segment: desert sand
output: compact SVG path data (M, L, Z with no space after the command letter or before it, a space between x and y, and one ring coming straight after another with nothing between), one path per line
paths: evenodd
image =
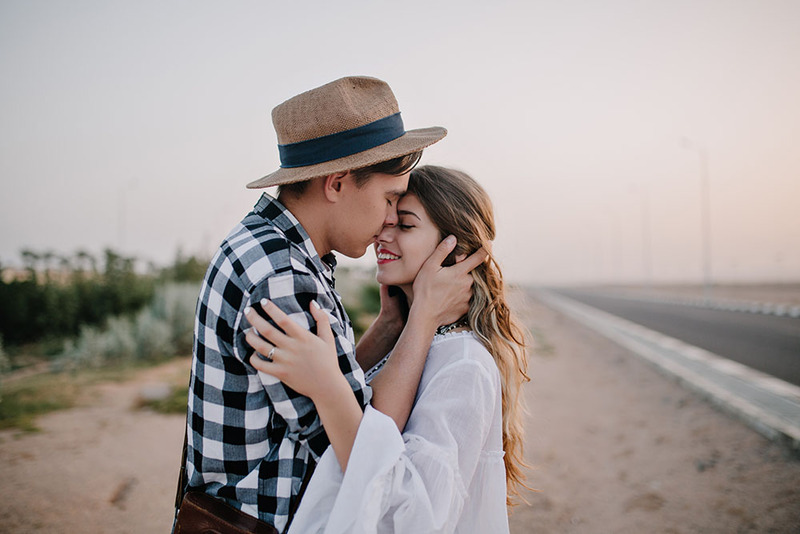
M635 355L529 298L522 311L537 340L530 361L531 383L524 389L529 411L525 454L531 466L528 483L538 491L525 493L528 504L516 505L510 517L512 533L699 533L798 532L800 528L800 462L785 451L655 371ZM43 416L38 421L41 432L25 434L9 430L0 434L0 531L10 533L154 533L169 532L184 420L134 408L143 390L188 376L189 359L183 358L143 372L127 382L98 386L80 407Z

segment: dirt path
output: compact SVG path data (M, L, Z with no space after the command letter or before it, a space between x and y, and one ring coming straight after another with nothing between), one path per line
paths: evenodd
M661 376L630 353L531 300L525 315L538 334L540 345L530 364L533 381L526 390L531 414L528 425L527 456L534 467L529 482L541 491L527 495L530 505L517 507L511 517L513 533L622 533L797 532L800 521L800 462L787 458L782 450ZM91 405L42 417L38 422L43 431L35 434L0 433L0 532L17 533L152 533L169 532L184 418L132 409L140 391L149 384L188 372L189 360L179 360L143 373L128 383L103 385Z
M90 405L41 417L37 422L42 431L32 434L20 434L8 431L0 433L0 531L11 533L156 533L169 531L185 416L166 416L134 409L140 391L151 384L170 379L178 372L188 377L189 359L180 359L139 374L135 380L119 384L105 384L97 389Z

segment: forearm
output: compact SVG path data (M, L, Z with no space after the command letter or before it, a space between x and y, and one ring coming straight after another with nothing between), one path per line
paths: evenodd
M437 326L432 318L417 312L412 308L406 326L398 339L391 356L381 371L371 382L373 391L372 406L393 419L397 425L399 432L403 431L411 411L430 346Z
M313 400L318 412L320 419L339 462L342 472L346 470L348 461L354 444L363 413L347 381L343 379L334 381L326 388L317 394Z
M356 360L364 371L369 370L394 348L403 329L403 323L395 320L395 322L384 320L379 316L362 336L356 348Z

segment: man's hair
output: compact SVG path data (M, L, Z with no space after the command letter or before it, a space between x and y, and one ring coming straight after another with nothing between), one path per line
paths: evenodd
M371 178L374 174L379 173L393 175L402 175L412 170L418 163L422 155L422 151L418 151L404 156L399 157L362 168L351 170L357 188L362 188ZM296 197L302 196L311 180L306 180L299 182L279 185L277 191L277 195L287 194Z

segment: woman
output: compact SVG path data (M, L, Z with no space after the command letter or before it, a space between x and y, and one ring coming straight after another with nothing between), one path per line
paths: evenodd
M317 321L318 337L290 324L274 304L266 303L265 310L286 333L281 333L250 311L247 317L265 340L253 332L248 333L248 340L260 354L274 356L270 362L254 356L250 361L258 370L272 374L314 401L332 444L320 460L289 532L389 532L404 533L443 532L508 532L507 497L517 494L523 484L521 383L528 380L523 330L515 322L506 303L501 270L491 258L473 271L473 296L468 314L456 322L439 328L430 349L412 410L405 425L382 414L369 405L364 413L348 398L354 396L340 381L326 316L312 305L312 313ZM398 203L399 224L383 229L376 242L379 284L398 287L409 303L413 301L413 282L421 266L444 236L455 235L458 245L444 265L490 244L496 234L491 203L485 191L465 173L427 165L412 171L407 194ZM380 373L390 354L367 372L368 380ZM320 350L327 350L327 358L320 357Z

